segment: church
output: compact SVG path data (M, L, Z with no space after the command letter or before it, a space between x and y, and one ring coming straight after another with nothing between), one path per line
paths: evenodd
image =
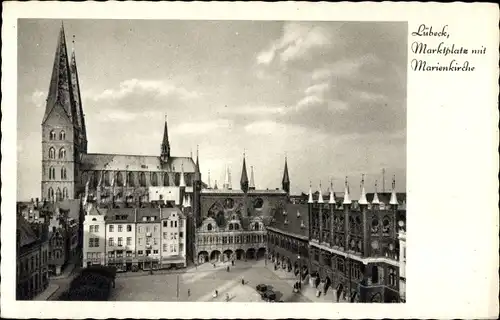
M117 154L103 154L89 153L87 149L88 141L79 83L76 60L74 48L69 58L65 37L64 26L61 25L44 116L42 122L42 169L41 190L42 198L51 201L59 201L65 199L78 199L85 191L100 204L109 204L114 207L125 207L137 202L146 203L150 200L161 198L166 201L174 201L179 204L179 187L183 179L187 188L186 193L191 193L196 165L191 157L176 157L171 155L167 124L165 119L164 133L159 154L148 156Z

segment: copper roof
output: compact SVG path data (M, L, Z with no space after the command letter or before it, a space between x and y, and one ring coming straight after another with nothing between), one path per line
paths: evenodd
M181 172L181 168L182 166L185 173L190 173L195 172L195 164L191 157L170 157L166 163L161 161L160 156L129 155L114 154L84 154L82 157L82 170L112 170L135 171L154 171Z
M296 235L299 237L308 237L309 229L308 224L309 220L308 215L308 204L287 204L285 208L286 215L283 211L276 210L274 215L274 219L269 226L274 229L280 230L288 234ZM298 211L301 214L298 217ZM301 227L303 223L304 227Z

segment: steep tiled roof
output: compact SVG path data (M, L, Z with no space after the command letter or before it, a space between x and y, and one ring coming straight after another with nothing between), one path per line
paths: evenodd
M162 208L161 211L161 219L168 219L172 213L177 213L179 217L185 218L184 214L182 212L178 207L173 207L175 208Z
M158 208L139 208L141 209L137 209L137 222L139 223L145 222L141 220L144 217L149 217L153 216L157 218L154 222L159 222L160 214L160 209Z
M37 241L37 237L35 233L28 222L27 222L25 218L18 214L17 219L17 230L19 230L19 243L20 247L28 246L29 245L36 242Z
M287 204L285 209L286 215L281 211L275 211L274 219L271 223L269 227L280 230L288 234L295 235L302 237L308 237L308 204ZM303 222L304 227L300 226ZM298 211L301 214L298 217Z
M79 220L80 212L80 200L76 199L66 199L56 204L60 209L69 211L68 217L74 219L78 221Z
M106 213L106 222L113 222L118 223L120 222L125 223L129 222L131 223L135 222L135 208L126 208L116 209L112 208L114 209L108 209ZM118 216L122 216L125 218L117 220L116 218L117 214Z
M204 194L230 194L232 195L239 194L243 195L245 193L241 190L235 189L231 190L225 189L203 189L202 192ZM279 189L277 190L248 190L247 194L251 194L256 195L260 194L264 195L275 194L285 195L287 193L283 190Z
M162 162L159 156L126 155L116 154L84 154L82 157L82 170L112 170L135 171L158 171L181 172L181 166L187 174L195 171L195 164L191 157L170 157L166 163Z

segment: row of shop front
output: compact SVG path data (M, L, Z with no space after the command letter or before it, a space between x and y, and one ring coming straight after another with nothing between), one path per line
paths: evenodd
M118 272L137 271L142 270L146 271L173 268L179 268L186 267L186 262L185 258L180 256L166 257L161 258L154 256L149 257L129 258L118 258L96 259L88 259L86 262L86 266L97 265L101 265L112 266L116 267Z

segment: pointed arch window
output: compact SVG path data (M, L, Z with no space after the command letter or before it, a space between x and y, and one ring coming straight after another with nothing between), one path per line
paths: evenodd
M56 200L58 201L62 200L62 193L60 188L57 188L56 195Z
M134 173L133 172L129 172L127 178L127 186L130 187L134 187L135 185L134 177Z
M61 170L61 178L62 180L66 180L67 178L67 172L65 167L62 167Z
M66 157L66 151L64 147L62 147L59 151L59 159L65 159Z
M56 132L53 130L51 130L49 135L49 139L52 140L56 140Z
M121 172L118 172L117 175L117 185L120 187L124 186L123 185L123 176Z
M59 135L59 140L65 140L65 132L66 131L62 130Z
M153 186L157 186L158 184L158 177L156 172L153 172L151 178L151 183Z
M163 186L168 186L169 184L169 177L168 173L164 173L163 178Z
M111 184L110 177L110 173L109 171L105 171L104 174L104 186L110 186Z
M48 190L48 198L51 202L54 198L54 192L53 188L50 187Z
M139 182L141 187L145 187L146 185L146 180L145 173L143 172L141 172L139 178Z
M55 178L55 169L54 167L50 167L49 170L49 180L54 180Z
M68 189L65 187L64 186L62 193L62 197L63 199L67 199L68 197Z
M49 150L49 159L55 159L56 152L54 147L51 147Z

